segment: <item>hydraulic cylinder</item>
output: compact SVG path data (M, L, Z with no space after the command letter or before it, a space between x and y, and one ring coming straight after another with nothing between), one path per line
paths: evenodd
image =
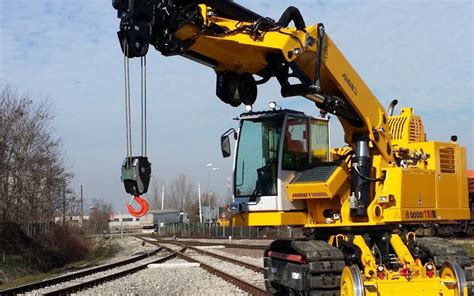
M351 216L356 217L360 217L367 216L367 208L370 203L371 191L371 183L372 159L369 154L368 141L367 137L358 137L355 141L355 154L352 159L351 180L351 191L350 202Z

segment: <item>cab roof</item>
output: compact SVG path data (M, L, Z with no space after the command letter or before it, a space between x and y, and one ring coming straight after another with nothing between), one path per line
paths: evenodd
M241 120L239 119L257 118L272 117L280 115L287 115L285 114L292 115L297 115L301 116L312 117L313 116L306 116L304 112L288 109L281 109L277 110L257 111L256 112L252 111L243 113L239 115L236 119Z

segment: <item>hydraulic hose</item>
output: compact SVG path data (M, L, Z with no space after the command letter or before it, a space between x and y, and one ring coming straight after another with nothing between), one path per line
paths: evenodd
M298 8L294 7L295 6L290 6L284 11L279 20L277 23L278 26L284 27L288 27L288 26L292 20L298 30L305 31L306 26L303 18Z

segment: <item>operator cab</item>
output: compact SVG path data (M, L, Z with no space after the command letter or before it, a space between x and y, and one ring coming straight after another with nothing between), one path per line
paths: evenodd
M290 201L287 196L286 187L296 175L299 172L329 161L329 146L328 119L308 116L301 112L286 109L260 112L250 112L241 114L238 118L240 122L237 134L236 152L234 158L234 172L233 185L234 201L230 208L235 212L258 211L282 211L301 210L306 208L304 201ZM230 156L229 131L221 137L222 149L224 157Z

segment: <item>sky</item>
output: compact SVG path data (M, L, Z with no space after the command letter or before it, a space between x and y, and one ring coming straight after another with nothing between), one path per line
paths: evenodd
M123 83L123 58L116 34L120 22L109 0L60 1L56 0L0 0L0 82L30 94L36 100L50 102L54 116L55 135L62 139L66 164L75 175L72 185L79 192L79 184L83 184L86 203L95 198L103 199L112 204L116 211L123 211L129 198L120 181L120 166L126 154ZM399 100L399 107L410 106L423 118L428 140L449 141L451 135L458 135L459 143L467 148L468 167L474 169L473 36L473 1L327 1L299 0L285 1L257 0L242 0L237 2L262 15L277 19L287 6L293 5L300 8L307 24L323 22L329 35L385 107L394 98ZM231 175L233 161L221 157L219 141L221 133L238 124L233 118L244 111L243 106L235 109L220 102L215 95L215 76L212 70L201 65L179 57L163 57L151 47L147 57L148 67L148 155L152 164L153 175L168 183L182 173L186 174L195 184L200 183L203 191L209 189L224 195L227 191L227 180ZM273 81L259 88L259 97L253 109L267 109L268 101L275 101L284 108L297 109L313 115L320 113L313 104L301 98L281 99L279 85ZM134 151L139 152L139 60L131 60L131 70ZM343 145L343 135L338 121L332 119L331 140L333 146ZM205 167L208 162L221 169L212 171Z

